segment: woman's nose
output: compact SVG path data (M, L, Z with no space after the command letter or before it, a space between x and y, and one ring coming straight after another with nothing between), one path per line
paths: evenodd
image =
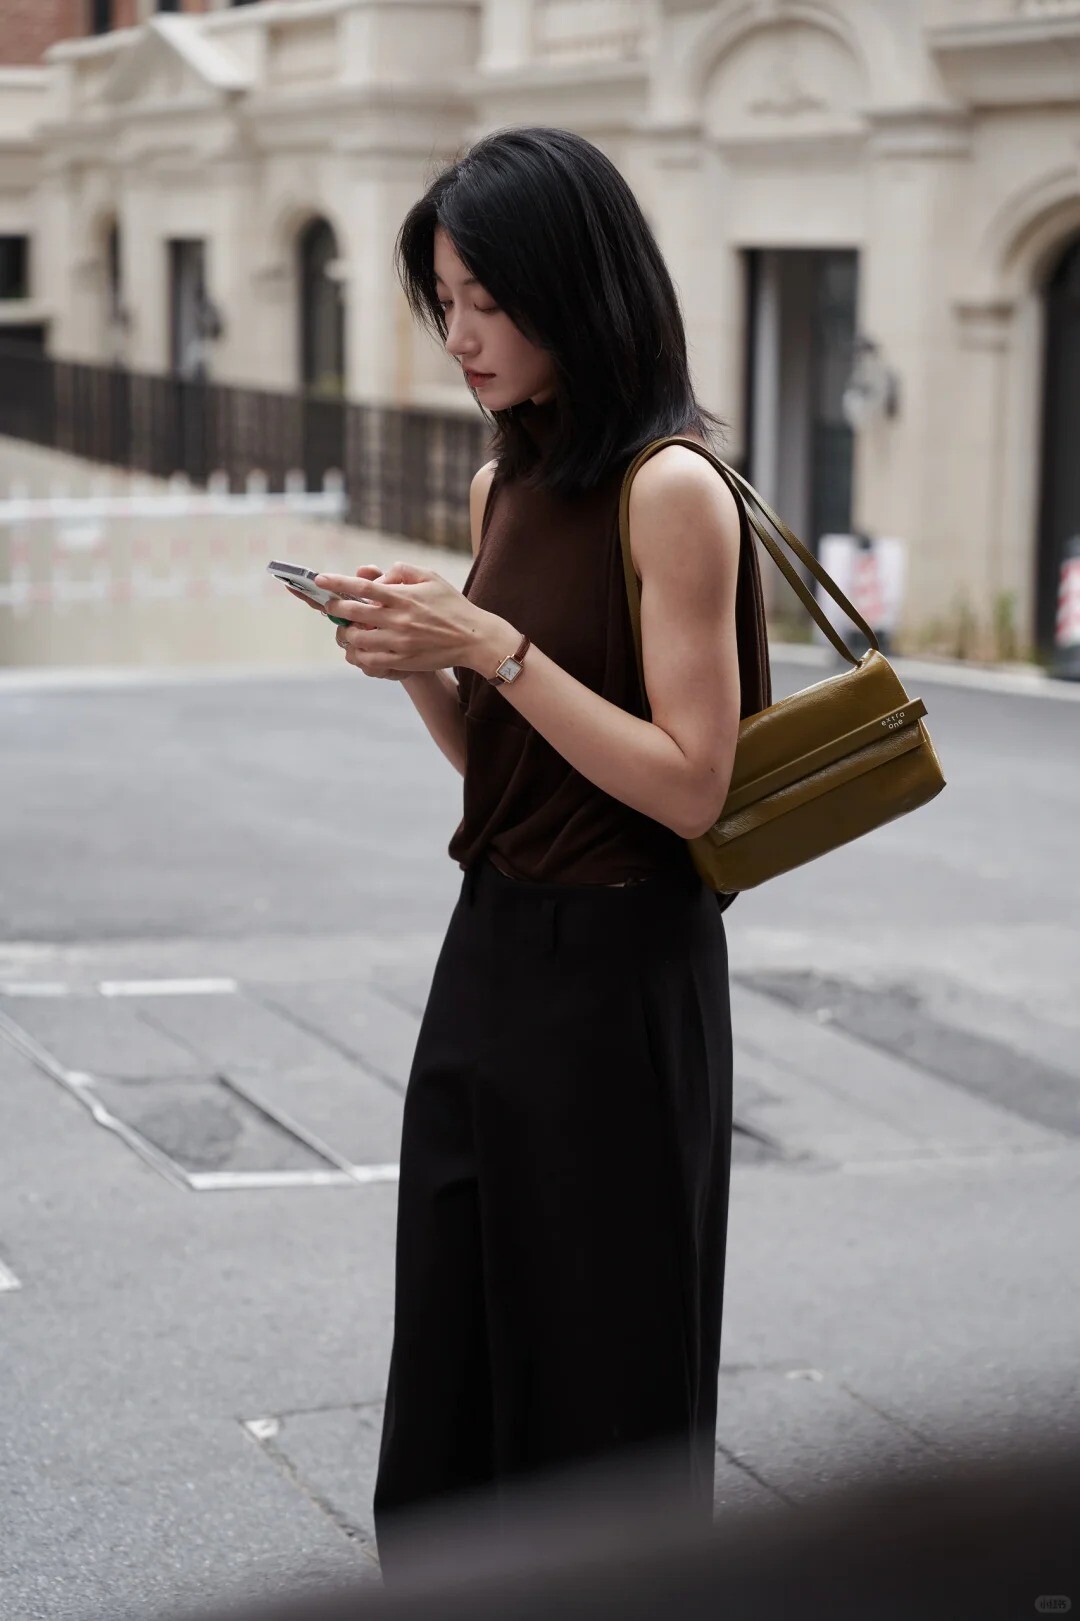
M466 317L459 321L456 315L452 313L447 319L447 327L446 348L456 354L464 343L467 348L468 336L468 327Z

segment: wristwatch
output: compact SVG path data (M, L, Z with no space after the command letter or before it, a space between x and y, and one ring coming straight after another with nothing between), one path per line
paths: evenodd
M517 679L521 672L525 655L531 643L529 637L523 634L513 655L509 656L502 661L492 676L486 678L491 684L499 686L508 684Z

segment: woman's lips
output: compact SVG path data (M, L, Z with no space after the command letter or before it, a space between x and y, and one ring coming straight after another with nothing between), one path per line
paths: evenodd
M465 369L465 377L470 386L476 387L480 386L493 379L495 374L486 374Z

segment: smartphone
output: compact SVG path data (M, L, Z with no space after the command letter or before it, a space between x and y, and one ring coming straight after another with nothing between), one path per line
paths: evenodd
M320 571L280 561L270 561L267 566L268 572L323 607L335 594L323 588L317 587L314 582ZM355 622L333 615L326 615L335 624L348 626Z

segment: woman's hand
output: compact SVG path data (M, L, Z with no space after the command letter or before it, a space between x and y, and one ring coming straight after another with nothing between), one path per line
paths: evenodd
M335 594L326 605L326 613L353 621L337 629L337 643L345 649L347 660L369 675L401 678L410 674L457 666L474 667L474 659L484 665L495 616L477 607L443 577L429 570L398 562L380 576L377 570L361 569L356 572L363 585L347 576L320 573L315 583Z
M316 602L311 598L296 590L286 582L288 590L299 600L303 602L310 608L324 616L329 616L329 607ZM402 680L410 672L397 669L388 669L380 671L365 671L365 673L376 675L384 679ZM364 565L356 570L357 577L367 580L381 578L381 572L376 566ZM339 647L343 645L341 637L344 627L337 627L337 638ZM355 662L350 656L346 647L347 662Z

